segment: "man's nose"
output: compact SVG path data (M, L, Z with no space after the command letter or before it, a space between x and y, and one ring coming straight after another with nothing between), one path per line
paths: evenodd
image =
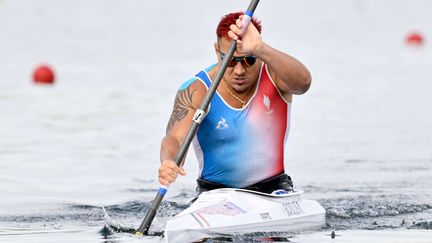
M235 74L240 75L244 73L245 71L245 69L241 63L242 62L237 62L234 68L234 70Z

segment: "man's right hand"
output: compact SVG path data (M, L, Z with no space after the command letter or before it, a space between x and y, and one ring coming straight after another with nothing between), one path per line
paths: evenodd
M174 161L170 160L164 160L161 164L159 168L159 181L161 185L167 186L175 181L178 175L179 174L183 176L187 174L186 173L185 170L181 167L177 166Z

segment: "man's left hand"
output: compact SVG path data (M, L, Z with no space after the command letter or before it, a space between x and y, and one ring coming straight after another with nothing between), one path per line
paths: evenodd
M231 29L228 33L228 36L232 39L237 41L237 53L247 55L251 54L255 54L262 44L262 39L260 34L252 23L249 24L247 29L242 38L241 35L241 31L243 23L242 24L243 15L238 19L236 20L236 24L231 25L230 28Z

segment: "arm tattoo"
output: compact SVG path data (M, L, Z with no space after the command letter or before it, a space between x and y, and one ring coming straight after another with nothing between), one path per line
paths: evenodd
M195 109L192 103L192 99L193 93L197 90L195 89L191 90L189 85L189 87L185 89L178 92L175 99L174 106L170 119L167 126L166 133L168 134L169 132L177 121L181 121L184 117L185 118L189 111L189 109Z

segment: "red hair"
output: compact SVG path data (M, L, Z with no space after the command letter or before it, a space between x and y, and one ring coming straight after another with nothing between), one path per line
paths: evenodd
M229 38L228 35L228 31L230 31L230 25L235 24L236 20L242 15L244 15L244 12L240 11L238 12L230 13L222 17L221 20L218 25L216 31L218 38ZM262 27L261 25L261 21L260 21L253 17L251 20L251 22L255 27L258 31L260 34L261 32Z

